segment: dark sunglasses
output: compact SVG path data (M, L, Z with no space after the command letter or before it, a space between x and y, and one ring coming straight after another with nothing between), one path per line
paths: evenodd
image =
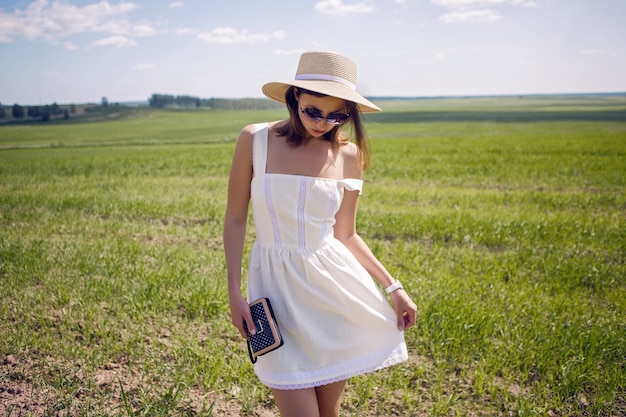
M340 112L330 114L326 117L323 116L322 112L318 109L314 107L310 107L304 108L300 107L300 110L308 119L317 123L324 119L325 119L327 123L336 126L341 124L345 122L349 118L349 114L340 113Z

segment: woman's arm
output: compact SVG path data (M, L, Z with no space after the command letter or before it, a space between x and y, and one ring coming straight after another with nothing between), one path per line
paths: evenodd
M251 325L252 321L248 304L241 292L242 259L246 233L251 183L253 174L252 155L252 148L253 130L252 126L248 126L241 131L235 147L229 178L227 203L224 222L223 235L223 243L227 268L229 300L232 323L237 328L244 338L247 337L243 325L244 320ZM248 326L252 331L256 326Z
M369 274L385 288L388 287L396 281L371 251L368 246L358 234L356 231L356 215L357 209L358 191L349 191L344 193L344 198L341 207L336 215L336 222L334 228L334 236L348 248ZM399 289L391 292L391 297L397 316L397 325L399 330L407 329L413 326L416 322L417 308L415 304L403 289Z
M342 204L335 217L334 236L346 246L371 276L385 288L389 287L395 280L373 253L368 246L358 234L356 228L356 220L358 208L358 191L345 191ZM397 325L400 330L406 329L413 326L416 322L416 314L417 308L415 304L402 288L391 293L391 297L397 316ZM344 173L347 178L361 178L362 173L357 162L357 157L351 157L351 153L347 153L348 157L344 157Z

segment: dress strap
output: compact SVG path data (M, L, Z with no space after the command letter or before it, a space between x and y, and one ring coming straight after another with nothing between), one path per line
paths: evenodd
M253 137L253 172L256 173L264 174L266 170L268 133L268 123L259 123L253 125L254 132Z

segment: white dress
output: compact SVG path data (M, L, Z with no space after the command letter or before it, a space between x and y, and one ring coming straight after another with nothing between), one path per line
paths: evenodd
M287 390L308 388L332 383L399 363L408 358L403 332L397 329L395 312L372 278L347 248L333 236L334 216L340 206L345 191L361 193L362 179L339 180L295 175L266 173L268 124L256 124L253 145L253 162L254 174L251 186L251 196L256 238L251 254L248 275L248 300L252 301L260 297L269 297L284 341L283 346L258 358L254 369L261 382L271 388Z

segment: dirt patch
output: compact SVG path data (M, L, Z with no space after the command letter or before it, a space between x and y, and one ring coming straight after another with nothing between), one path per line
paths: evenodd
M126 415L147 410L145 405L155 398L146 390L145 377L129 366L127 359L123 358L116 362L109 363L92 373L87 374L82 366L75 364L61 367L52 358L30 359L26 356L7 355L2 359L0 373L0 415L13 417L32 416L63 416L82 415L88 410L99 410L116 415ZM171 415L209 415L230 417L241 415L241 405L234 400L226 400L214 393L205 391L197 386L182 392L184 399L174 402ZM278 415L271 408L260 406L250 415L258 417L272 417ZM68 390L63 381L76 388ZM43 366L47 369L41 377L34 377L42 374ZM167 404L163 404L163 409L167 409ZM173 396L177 394L174 389Z

